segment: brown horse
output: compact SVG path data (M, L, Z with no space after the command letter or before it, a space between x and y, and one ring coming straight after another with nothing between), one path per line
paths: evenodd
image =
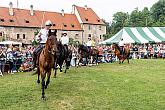
M131 49L124 47L124 52L125 50L124 55L121 55L120 46L119 48L118 44L114 44L116 43L112 44L112 49L114 49L114 53L116 57L117 56L119 60L119 64L120 64L122 60L122 64L126 58L129 64L129 60L130 50Z
M86 46L82 45L79 45L78 50L78 55L79 53L78 57L79 57L78 65L79 67L79 63L83 61L83 57L84 58L86 59L86 63L85 66L87 64L88 66L89 62L88 60L90 59L90 62L92 65L95 60L97 66L98 64L98 55L99 53L98 48L97 50L94 46L92 49L90 49Z
M57 49L56 44L57 41L56 36L56 31L53 33L52 34L50 29L48 35L48 37L46 43L46 44L39 57L39 65L37 69L38 77L38 78L37 82L40 83L40 74L41 76L42 84L41 82L42 88L42 100L45 100L45 94L44 89L46 89L50 81L51 72L51 68L53 68L54 67L55 57L54 57L56 53ZM47 77L46 86L45 83L46 72L47 73Z

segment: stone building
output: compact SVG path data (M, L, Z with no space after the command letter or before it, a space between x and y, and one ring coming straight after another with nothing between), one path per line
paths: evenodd
M57 29L57 37L60 38L62 33L65 32L67 33L69 37L81 42L86 42L87 38L91 37L98 40L102 40L102 35L106 33L106 29L104 24L102 21L91 8L74 6L73 7L75 10L75 12L70 14L66 13L65 14L63 9L61 12L56 12L44 11L34 10L32 5L31 5L29 10L25 9L13 8L13 6L12 2L10 2L8 7L0 7L0 33L1 41L3 37L3 39L20 41L21 42L27 44L31 43L35 35L44 25L45 21L50 20L53 22L53 27L52 25L51 29Z

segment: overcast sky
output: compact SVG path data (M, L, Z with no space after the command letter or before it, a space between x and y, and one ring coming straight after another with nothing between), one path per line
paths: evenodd
M92 8L98 15L99 17L104 19L108 22L112 20L113 18L113 14L120 11L125 12L129 12L129 13L137 7L138 7L139 10L141 10L145 7L146 7L150 8L153 4L157 2L159 0L18 0L18 7L21 8L25 9L29 9L30 5L32 4L34 7L34 9L47 11L51 11L60 12L63 8L65 12L70 13L72 10L72 5L74 4L80 6L82 6L87 5L87 6ZM8 7L9 3L9 2L13 2L14 7L17 7L17 0L0 0L0 6L3 7Z

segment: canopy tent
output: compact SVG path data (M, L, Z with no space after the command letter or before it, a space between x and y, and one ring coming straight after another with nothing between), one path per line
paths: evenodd
M125 44L130 43L149 43L154 42L156 43L165 42L165 27L125 27L116 34L110 38L104 41L99 43L100 44L106 44L119 43L122 37Z
M1 42L0 43L0 44L4 44L3 45L7 44L20 45L23 43L11 41L3 41Z

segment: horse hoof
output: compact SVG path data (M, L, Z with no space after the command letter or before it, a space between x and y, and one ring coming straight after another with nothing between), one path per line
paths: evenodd
M45 96L43 97L42 95L41 99L42 101L46 101L46 97Z
M47 86L45 86L45 89L47 89Z
M66 73L66 72L67 71L63 72Z
M38 85L40 82L40 80L37 80Z
M62 70L59 71L62 72Z
M53 77L56 78L56 76Z

